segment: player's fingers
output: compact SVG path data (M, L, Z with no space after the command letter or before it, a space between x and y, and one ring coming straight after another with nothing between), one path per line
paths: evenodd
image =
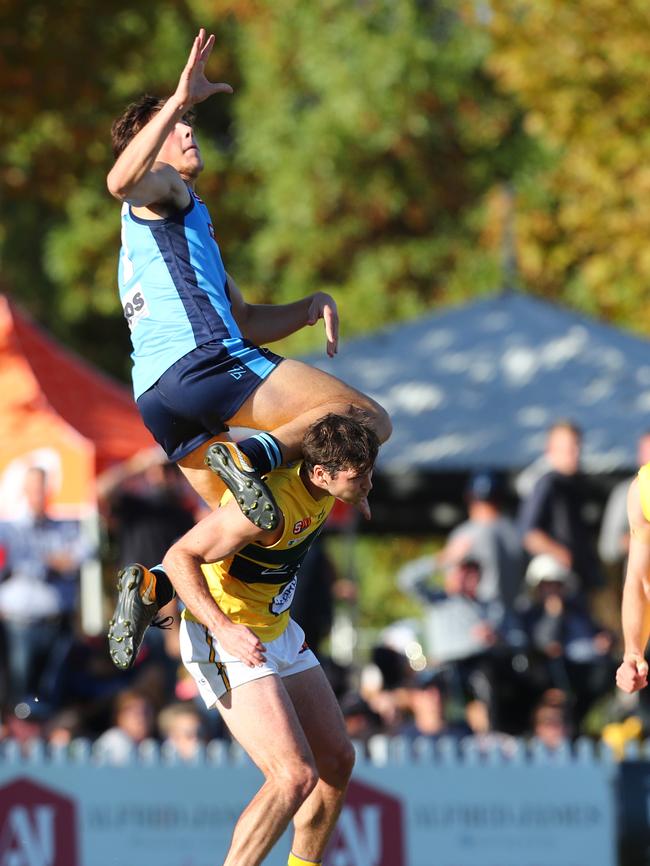
M202 63L205 63L209 56L214 46L215 42L215 37L212 33L203 46L202 44L200 55L200 59Z
M618 688L627 693L632 693L635 689L634 684L625 677L618 675L616 681Z
M250 656L254 661L255 665L263 664L266 660L265 647L259 638L251 631L248 636L249 650Z
M649 669L648 663L645 659L641 659L636 661L636 669L640 677L647 677Z
M326 304L323 313L327 343L327 354L331 357L338 351L338 315L336 309Z
M197 36L194 41L185 67L185 72L190 72L194 66L197 58L199 54L199 37Z
M212 94L219 93L227 93L231 94L234 92L232 86L224 82L212 84Z
M235 654L248 666L252 668L257 666L262 662L253 649L247 644L245 645L241 647L239 652Z

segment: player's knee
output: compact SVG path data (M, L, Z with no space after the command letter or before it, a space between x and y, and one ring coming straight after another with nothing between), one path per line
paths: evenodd
M353 412L355 408L361 410L366 414L373 429L380 441L380 443L384 443L390 436L392 432L392 423L389 415L385 409L379 404L369 398L364 399L350 405L348 412Z
M387 411L377 403L377 412L375 426L375 431L381 443L383 443L388 440L392 433L393 428L391 419Z
M345 786L351 777L355 762L355 751L352 743L348 740L344 740L335 747L329 750L320 767L319 766L321 776L326 782L334 787L341 787Z
M319 777L316 767L312 763L302 762L285 768L284 778L278 780L284 790L296 807L300 805L309 795L315 787Z

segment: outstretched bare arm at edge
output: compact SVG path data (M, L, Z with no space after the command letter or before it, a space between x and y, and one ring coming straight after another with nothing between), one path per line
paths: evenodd
M628 514L631 536L628 563L623 593L622 610L622 622L624 642L624 653L623 660L617 671L616 679L618 687L628 693L635 692L647 686L648 678L648 664L645 660L645 653L650 635L650 524L646 519L642 511L637 478L632 484L628 496Z

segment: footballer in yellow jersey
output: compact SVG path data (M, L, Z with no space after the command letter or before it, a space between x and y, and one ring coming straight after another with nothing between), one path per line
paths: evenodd
M295 592L300 566L313 542L320 533L334 503L334 498L329 495L322 499L314 499L301 478L302 462L275 471L268 476L267 483L277 502L282 502L283 525L280 536L273 544L266 546L257 541L252 542L223 560L202 565L202 569L211 594L222 611L233 621L248 626L264 641L276 639L284 630L289 622L289 611ZM227 503L232 497L229 491L224 494L223 503ZM184 617L195 619L192 614L185 612Z
M335 696L314 654L304 643L304 632L289 614L301 561L319 533L336 498L355 505L366 501L379 442L371 429L353 417L330 414L311 425L303 437L303 462L271 473L266 477L282 518L273 531L254 526L231 497L172 546L162 565L187 608L180 630L181 656L208 708L217 707L233 735L264 773L265 782L237 821L225 866L259 866L293 817L294 831L290 864L319 864L341 808L355 758Z
M224 495L221 507L200 522L171 548L164 561L165 569L185 605L180 635L182 660L194 678L208 707L215 706L224 693L243 683L274 674L287 677L318 663L312 652L304 647L304 633L289 615L301 564L310 546L320 532L336 498L356 505L366 501L378 445L375 433L355 419L331 414L310 427L303 438L303 461L271 472L266 480L278 504L281 520L273 531L258 527L245 517L229 492Z

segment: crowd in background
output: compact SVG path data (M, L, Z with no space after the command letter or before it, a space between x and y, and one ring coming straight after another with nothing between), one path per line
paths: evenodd
M452 530L439 552L405 564L396 576L396 590L416 599L422 618L391 624L380 636L361 668L344 667L330 659L328 641L337 600L351 600L355 587L338 576L323 543L315 544L301 569L292 615L304 628L309 645L317 652L339 701L349 732L357 741L370 742L375 734L459 740L473 734L477 743L497 742L506 750L517 736L535 737L552 749L582 733L601 734L617 749L626 739L642 736L650 726L646 695L625 698L615 690L614 675L621 652L618 613L601 623L597 599L608 598L610 607L618 605L627 549L626 494L631 478L612 489L597 537L585 520L586 493L580 467L581 431L564 420L549 429L545 454L520 477L518 512L506 513L504 479L487 470L472 476L465 492L467 519ZM105 636L85 636L78 627L79 574L85 560L98 556L77 523L52 519L47 513L47 476L41 468L31 468L25 477L24 512L0 527L0 695L2 707L0 738L27 742L36 736L61 746L80 736L92 739L109 761L127 762L133 746L153 737L189 760L202 742L229 737L217 712L207 712L178 659L178 603L162 611L175 617L168 630L150 628L132 670L116 671L109 658ZM152 451L110 471L98 480L98 495L115 562L160 562L166 549L204 513L177 470ZM639 465L650 461L650 433L639 440Z

